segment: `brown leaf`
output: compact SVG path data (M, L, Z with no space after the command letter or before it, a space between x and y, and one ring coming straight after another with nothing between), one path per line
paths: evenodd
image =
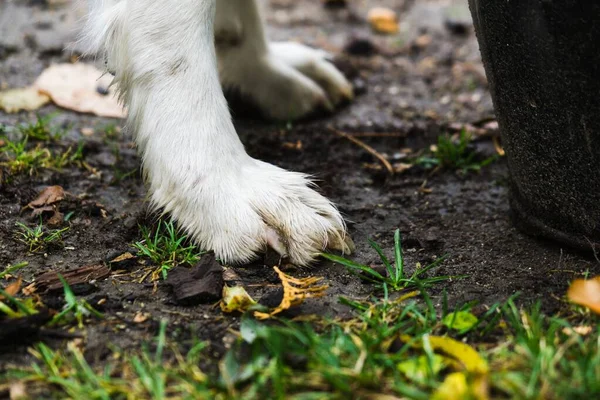
M587 307L595 313L600 315L600 276L597 276L588 280L578 279L572 282L567 294L568 299L573 303Z
M137 257L135 256L129 252L126 252L122 254L111 260L110 259L110 263L117 263L128 260L134 259Z
M57 210L54 210L54 213L47 222L48 226L52 227L61 225L63 221L64 217L64 214Z
M9 296L14 296L18 294L21 288L22 283L22 279L20 276L18 279L7 286L4 290ZM0 299L4 298L2 297L4 296L0 295Z
M109 89L112 78L91 65L80 63L70 64L53 64L40 75L34 85L38 89L49 96L55 104L61 107L83 113L90 113L100 116L116 118L124 118L126 114L113 91L105 95L99 93L98 88Z
M53 212L55 211L54 206L42 206L44 207L34 208L31 215L34 217L37 217L41 215L46 212Z
M33 209L42 207L54 204L65 199L66 195L64 189L60 186L56 185L47 187L41 191L36 199L27 204L26 208L28 207Z
M151 315L148 313L138 312L134 317L133 322L138 324L147 321L150 317Z

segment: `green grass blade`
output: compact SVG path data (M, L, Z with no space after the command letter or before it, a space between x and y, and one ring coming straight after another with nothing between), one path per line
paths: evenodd
M324 258L344 266L353 270L365 272L373 277L378 280L375 282L382 283L387 279L369 266L363 265L339 256L327 253L321 253L320 256ZM368 276L365 276L365 280L369 278Z
M401 244L401 237L400 230L396 229L394 236L394 240L395 262L395 277L393 278L396 282L400 279L404 278L404 265L403 254Z

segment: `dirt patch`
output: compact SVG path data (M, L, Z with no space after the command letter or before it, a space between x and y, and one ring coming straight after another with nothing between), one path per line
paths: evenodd
M237 119L236 127L250 155L286 168L315 175L324 194L331 198L345 215L357 248L353 258L362 263L376 263L378 258L366 240L375 239L387 253L392 251L394 229L401 229L407 265L426 264L438 256L448 255L438 273L468 277L439 285L431 292L438 296L445 289L453 305L475 300L489 305L521 291L520 302L530 303L541 299L546 310L558 309L570 279L587 271L600 273L599 264L593 257L523 235L511 225L507 188L508 170L502 158L479 172L461 175L449 170L436 173L416 167L390 177L375 158L357 145L333 133L329 127L351 134L363 134L360 139L394 162L402 162L403 148L418 152L434 144L440 134L463 124L482 126L494 115L471 26L436 2L381 1L401 14L401 33L388 37L371 35L365 20L371 1L339 9L325 10L320 2L271 1L267 12L271 36L276 39L298 39L334 52L342 69L350 75L359 93L355 101L335 115L301 123L273 124L251 119ZM47 170L5 181L0 188L0 266L28 260L29 266L21 271L27 281L50 270L63 271L104 262L131 250L131 244L140 239L138 224L152 225L154 218L146 213L145 192L134 147L126 136L112 134L119 121L81 115L47 106L40 113L61 112L52 123L68 132L59 147L84 142L83 156L88 167L72 166L59 172ZM223 353L232 334L227 330L239 323L237 316L225 316L211 304L184 307L177 305L166 286L140 282L140 265L119 266L110 278L91 283L82 294L107 317L87 327L87 353L97 363L110 354L105 344L111 342L126 350L155 335L158 319L169 318L171 337L183 339L195 336L211 341L215 356ZM34 254L15 238L16 222L33 224L38 220L22 210L46 186L59 185L76 198L60 213L72 213L61 247ZM364 298L373 290L341 266L322 262L309 269L288 272L298 276L323 276L330 287L326 297L307 302L300 312L339 316L349 311L337 301L339 297ZM0 70L0 85L12 87L30 83L45 66L70 56L44 50L42 46L15 39L13 44L0 44L2 63ZM272 269L259 263L234 270L255 299L271 295L279 279ZM46 24L22 28L64 33L46 6L17 2L12 12L40 17ZM0 350L0 364L29 361L24 347L12 344ZM473 144L484 155L494 154L491 128ZM352 55L341 51L357 41L366 41L373 49L371 55ZM32 114L0 115L0 123L9 126L36 119ZM60 296L48 295L42 298L47 305L61 307ZM148 313L152 318L139 323L132 322L137 313ZM81 135L82 128L93 128L93 136Z

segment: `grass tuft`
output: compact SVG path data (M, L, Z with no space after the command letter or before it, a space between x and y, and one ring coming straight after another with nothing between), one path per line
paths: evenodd
M457 279L465 276L441 276L427 277L426 274L431 271L440 266L444 260L444 256L440 257L430 264L423 267L418 263L412 275L406 274L402 248L400 231L396 230L394 236L394 259L390 261L376 242L369 240L370 245L377 253L385 267L385 274L382 274L370 266L361 264L343 257L327 253L320 254L324 258L342 265L349 269L352 273L361 273L361 278L374 283L385 290L399 291L412 288L425 288L437 283L455 278Z
M101 319L103 315L92 307L85 299L78 299L63 276L59 274L58 277L63 286L64 293L65 305L60 313L54 316L48 325L52 326L60 324L69 323L72 319L76 320L79 329L83 329L83 319L89 316L94 316Z
M460 133L456 141L449 134L440 135L436 146L433 146L432 155L419 157L414 163L420 165L428 169L432 168L441 169L454 170L464 174L470 171L477 172L497 159L496 155L483 160L479 159L477 153L470 146L472 139L471 135L464 128Z
M69 230L69 226L61 229L45 229L41 220L33 229L22 223L17 222L16 225L19 229L15 234L17 240L28 246L29 252L34 253L47 250L51 246L58 246L62 247L64 245L63 238L63 234Z
M180 233L176 227L173 221L165 222L160 219L153 233L147 227L141 226L140 229L142 236L142 240L132 244L142 255L147 257L158 267L155 273L155 278L161 276L165 280L169 270L179 265L186 265L191 266L198 262L203 253L194 245L188 243L186 235Z
M45 141L45 142L62 139L66 133L64 130L51 126L51 121L57 116L56 112L45 116L41 116L38 114L35 122L23 124L17 127L18 130L25 138L40 141Z
M0 147L0 153L2 156L0 159L0 165L6 166L12 174L17 174L24 173L31 176L41 169L49 169L60 170L71 165L76 165L83 160L83 143L79 143L74 151L72 145L64 151L57 151L53 153L50 149L44 147L39 143L32 147L28 145L28 138L26 137L19 141L14 141L4 140L4 145Z

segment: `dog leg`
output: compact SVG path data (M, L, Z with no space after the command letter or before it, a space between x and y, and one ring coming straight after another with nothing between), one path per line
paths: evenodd
M220 78L224 89L237 91L257 104L265 116L281 120L291 120L301 118L321 109L332 111L337 105L353 97L352 87L340 71L328 61L328 53L296 43L267 43L258 7L255 0L218 0L217 5L217 13L215 31Z
M269 245L296 264L305 265L326 247L349 251L350 243L345 236L344 222L333 204L317 192L305 175L287 171L248 156L234 129L229 112L219 81L213 37L213 22L216 0L124 0L96 13L99 18L108 15L113 23L105 28L91 16L89 26L103 28L95 33L104 35L94 43L110 57L108 61L115 71L115 78L128 109L127 128L133 131L140 151L153 205L169 213L196 241L202 248L215 251L217 257L226 262L247 262Z

